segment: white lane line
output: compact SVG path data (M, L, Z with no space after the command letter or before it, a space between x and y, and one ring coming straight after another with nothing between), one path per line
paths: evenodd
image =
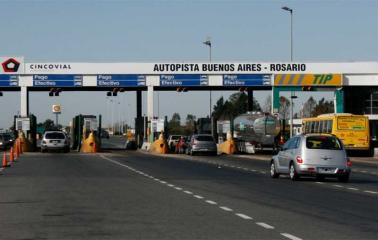
M164 184L168 183L165 181L160 181L160 183Z
M281 233L281 235L292 240L302 240L302 239L291 234L287 233Z
M316 182L314 183L321 184L325 184L322 182Z
M250 169L246 168L244 168L242 169L248 171Z
M170 184L169 184L166 186L173 187L176 185Z
M177 187L175 187L175 189L181 191L182 189L183 188Z
M159 181L161 180L157 178L153 178L153 180L158 181Z
M266 171L260 171L260 173L265 174L266 174Z
M347 188L347 189L355 191L358 191L360 189L356 188L351 187Z
M192 192L188 191L184 191L184 193L189 194L194 194Z
M274 229L274 227L270 225L263 222L256 222L256 224L266 229Z
M368 172L365 170L359 172L366 173Z
M343 188L343 186L335 184L333 185L334 187Z
M211 204L212 205L216 205L217 203L213 201L209 200L207 200L204 202Z
M234 211L232 209L224 206L223 206L219 207L219 208L225 211L232 212L230 211Z
M202 199L205 198L199 195L195 195L193 196L198 199Z
M251 220L254 218L247 216L249 215L247 215L240 213L236 213L235 215L246 220Z
M256 172L258 170L252 169L249 171Z
M378 192L366 190L364 191L365 193L378 194Z

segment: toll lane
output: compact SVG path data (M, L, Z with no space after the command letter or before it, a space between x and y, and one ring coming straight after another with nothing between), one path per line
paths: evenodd
M291 233L269 230L269 224L264 222L256 223L246 214L219 204L213 199L196 194L185 188L154 177L127 165L128 158L122 157L118 159L111 154L89 155L73 153L66 154L44 153L30 153L24 155L13 167L5 169L0 176L0 239L251 239L286 239ZM139 157L144 162L149 157L143 156L132 157L137 162Z
M225 167L221 164L205 163L209 157L196 157L189 161L173 157L132 154L125 156L115 157L115 160L121 162L171 184L178 185L199 196L205 196L218 204L232 209L236 209L244 214L269 225L281 232L287 232L304 239L354 239L358 238L371 239L377 238L378 216L377 198L374 194L343 189L339 187L327 187L332 184L340 185L336 182L326 182L318 185L314 179L307 179L297 182L293 182L286 178L278 179L270 179L266 169L266 173L247 171L243 168L235 168ZM218 157L214 157L213 161L217 161Z

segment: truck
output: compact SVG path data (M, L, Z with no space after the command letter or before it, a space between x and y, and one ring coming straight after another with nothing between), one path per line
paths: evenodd
M278 140L280 133L281 128L280 125L280 121L277 116L275 116L269 113L253 112L247 112L236 117L233 121L233 136L235 141L237 145L238 151L244 153L250 153L254 154L257 150L261 150L264 148L273 148L273 150L277 149L278 145Z

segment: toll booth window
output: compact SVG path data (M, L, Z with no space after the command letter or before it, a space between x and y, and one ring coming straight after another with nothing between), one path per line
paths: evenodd
M46 133L45 138L48 139L65 139L65 137L63 133Z

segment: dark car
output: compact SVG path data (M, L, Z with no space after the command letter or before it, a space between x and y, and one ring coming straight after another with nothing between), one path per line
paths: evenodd
M1 133L0 136L0 149L6 150L7 149L11 147L12 145L13 147L14 140L12 136L10 134L6 133Z

